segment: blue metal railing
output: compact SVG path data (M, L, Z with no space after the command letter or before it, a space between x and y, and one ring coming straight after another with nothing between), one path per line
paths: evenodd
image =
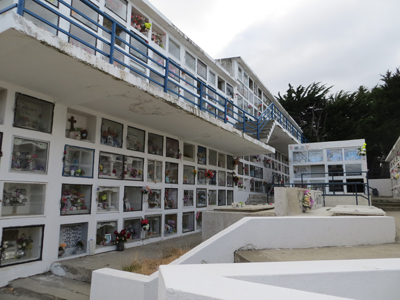
M211 87L188 72L173 61L151 46L144 40L127 29L87 0L78 0L111 23L111 30L105 27L62 0L58 0L58 6L63 5L93 25L110 35L110 41L72 18L59 12L58 8L41 0L18 0L18 3L0 10L0 14L16 8L19 15L28 14L46 25L93 50L107 58L110 64L115 64L121 68L125 68L149 81L150 83L160 87L163 91L181 99L212 115L225 123L229 123L246 133L255 137L259 140L261 131L269 121L274 120L280 124L299 141L303 143L308 142L298 128L277 108L275 104L271 104L268 108L257 117L247 112ZM60 21L55 24L30 10L24 6L27 1L31 2L49 11L93 37L100 42L92 44L67 31L59 26ZM115 56L121 55L128 58L138 64L150 73L140 71L130 65L125 63L123 59L119 59ZM146 48L146 53L133 45L120 36L117 32L126 34L129 41L133 40ZM103 44L109 46L109 53L95 44L99 45ZM154 59L149 52L161 57L161 62ZM154 64L158 69L151 68L150 64ZM171 65L176 71L171 70ZM157 81L157 77L162 78Z

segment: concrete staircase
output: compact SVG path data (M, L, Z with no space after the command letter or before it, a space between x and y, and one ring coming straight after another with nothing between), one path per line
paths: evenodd
M251 194L245 203L247 205L268 204L266 203L268 203L267 199L267 195L259 195Z
M372 205L381 209L385 211L400 211L400 198L386 197L372 197Z

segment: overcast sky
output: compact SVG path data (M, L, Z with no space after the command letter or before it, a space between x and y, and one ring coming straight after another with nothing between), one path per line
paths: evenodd
M260 78L273 95L285 94L289 83L296 87L300 85L307 86L314 82L320 82L329 86L333 85L332 92L341 90L353 92L361 85L371 88L380 83L381 74L385 74L387 70L393 71L400 66L400 0L281 0L277 1L259 0L148 0L184 33L214 58L241 56Z

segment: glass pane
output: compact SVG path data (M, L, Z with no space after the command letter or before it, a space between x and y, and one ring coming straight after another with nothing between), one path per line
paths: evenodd
M84 177L93 178L93 170L94 154L94 150L85 148L77 147L66 145L65 148L63 160L64 160L63 176L69 176Z
M120 123L105 119L102 119L101 134L101 144L119 148L122 148L122 143L123 125Z
M14 137L13 148L11 164L11 170L16 171L24 171L36 173L47 173L48 146L48 142L44 142Z
M198 170L197 179L197 183L200 185L205 185L206 183L206 169L199 168Z
M206 207L207 205L207 190L205 189L197 189L196 194L196 206L199 207Z
M331 176L343 176L343 165L328 165L328 175Z
M134 37L131 36L130 39L130 44L135 48L130 48L129 51L130 55L131 54L140 60L146 63L147 63L148 48L143 44L140 42L138 41L140 40L145 41L144 39L140 37L136 34L132 32L134 35Z
M171 39L169 39L169 47L168 49L169 53L179 60L180 60L180 46L175 42Z
M167 136L166 141L166 157L169 157L178 159L180 158L179 141L175 139L169 138Z
M91 19L95 22L98 22L98 13L88 6L86 5L82 2L78 0L73 0L72 3L72 7L76 8L76 10L80 12L84 15ZM84 24L90 28L96 31L97 31L97 26L93 23L73 10L71 10L71 16L82 22Z
M141 238L141 235L142 231L141 226L140 219L125 219L124 222L124 229L126 232L131 234L130 240L128 240L128 243L132 241L133 240L137 240Z
M119 210L119 188L117 187L109 187L101 186L97 188L97 195L96 199L97 209L97 213L101 213L116 212Z
M145 135L145 131L135 128L128 126L127 139L127 149L140 152L144 152Z
M31 0L27 0L25 3L25 8L56 26L58 26L59 18L56 14L53 13L49 10L36 3ZM37 26L46 30L55 35L57 35L57 30L51 26L24 12L23 15L25 18L33 22ZM8 1L2 0L0 4L0 9L4 8L7 6L12 4L12 1ZM58 0L53 0L55 5L58 6ZM5 2L3 7L2 2Z
M105 0L105 6L111 10L116 14L122 18L124 20L126 20L127 12L127 1L123 0Z
M163 154L163 136L162 136L155 134L149 133L148 138L148 152L149 154L160 155L162 156Z
M122 179L124 171L123 160L124 159L123 155L116 154L105 152L100 152L99 159L99 173L98 177L101 178L118 179Z
M52 127L54 104L49 102L18 93L16 93L15 109L15 113L14 122L13 126L48 133L52 133Z
M166 188L165 191L165 209L177 209L178 207L178 189L172 188Z
M300 151L298 152L293 152L293 161L296 162L307 162L307 152L305 151Z
M342 153L342 149L328 149L327 152L327 160L330 161L341 161L343 160Z
M362 170L361 164L347 164L346 167L346 176L359 176L363 174L361 172Z
M361 156L359 155L358 154L358 148L345 148L344 151L345 160L347 161L352 160L361 160Z
M148 208L151 209L160 209L161 207L161 190L152 190L152 193L150 193L147 195L148 199L147 201L148 203Z
M117 221L106 221L104 222L98 222L96 227L96 248L100 248L104 246L109 246L114 245L114 240L115 242L116 237L114 233L118 228L117 225ZM63 225L60 227L68 228L68 225Z
M184 166L183 169L183 184L195 184L195 173L194 175L195 168L192 166Z
M195 70L195 59L192 55L187 52L186 51L185 58L185 62L187 66L193 70Z
M174 214L170 215L165 215L164 234L165 236L178 233L177 232L177 214Z
M179 184L178 183L178 164L176 163L166 162L166 172L165 183Z
M124 156L124 179L130 180L143 181L143 177L144 159L142 158L130 156Z
M226 186L226 173L223 171L218 171L218 186Z
M21 227L3 228L2 235L2 243L1 241L2 249L1 256L0 265L3 266L26 262L31 261L40 260L42 255L43 226L35 226L33 227Z
M208 199L208 205L216 205L217 203L217 191L215 190L209 190Z
M183 213L182 218L182 231L183 233L188 232L194 231L194 212L185 212L187 213Z
M319 162L323 161L323 151L321 150L310 150L308 153L308 161L311 162Z
M197 153L198 160L198 164L205 165L206 165L207 161L207 152L206 148L202 147L203 146L198 146L198 155Z
M43 215L44 211L45 198L46 194L46 184L20 183L15 183L5 182L3 191L2 204L1 216L8 216L31 215Z
M218 206L225 206L226 204L226 191L224 190L218 190Z
M194 191L192 190L184 190L183 205L185 207L190 207L194 205Z
M91 185L62 184L62 192L60 206L60 214L63 215L90 214L91 203L92 187Z
M217 152L213 150L210 149L209 152L209 164L215 166L217 166Z
M145 217L149 222L149 230L145 231L145 238L148 238L157 237L161 235L161 216L147 216Z
M198 60L197 67L197 71L198 75L199 75L205 79L207 79L207 66L202 62Z
M218 153L218 167L225 168L225 154L221 153Z
M141 187L137 187L125 186L124 189L124 200L123 198L124 203L123 207L125 212L132 211L142 211L142 198L143 196Z

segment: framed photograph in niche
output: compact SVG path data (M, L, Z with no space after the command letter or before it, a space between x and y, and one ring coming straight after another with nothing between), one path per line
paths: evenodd
M148 153L151 154L163 156L163 136L151 133L149 133L148 136Z
M140 152L144 152L145 136L145 131L132 127L128 126L126 139L127 141L127 149Z
M197 156L198 164L205 165L207 164L207 149L205 147L199 146L198 147L198 151Z
M181 155L180 156L179 142L178 140L166 137L166 157L174 158L179 159Z
M42 260L42 255L43 235L44 225L40 225L38 226L12 227L6 228L5 226L2 231L2 241L1 239L2 250L0 256L0 267L29 262Z
M43 174L47 173L47 167L48 153L49 143L47 142L40 141L22 138L18 137L14 137L12 154L11 167L11 171L23 171Z
M14 114L14 121L13 126L15 127L33 130L48 133L52 132L53 117L54 109L54 103L52 103L39 99L26 95L20 93L16 93L15 105Z
M122 148L122 146L123 124L106 119L102 118L101 133L101 144L119 148Z

